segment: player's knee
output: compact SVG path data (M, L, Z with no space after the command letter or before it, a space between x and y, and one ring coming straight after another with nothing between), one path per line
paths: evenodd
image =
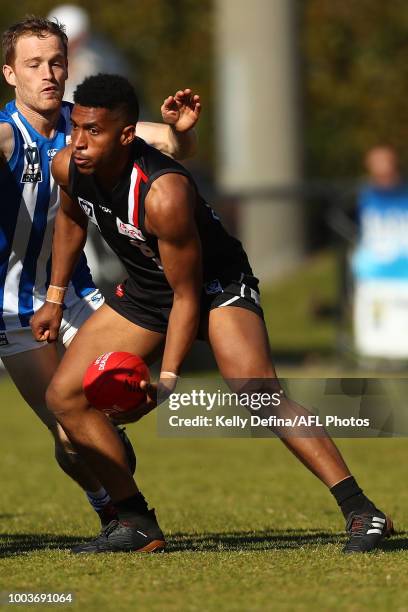
M231 380L231 384L238 386L244 385L249 381L269 381L269 385L273 385L276 378L276 373L272 363L270 361L266 356L259 356L259 358L250 358L252 356L240 355L240 358L233 363L228 362L225 368L222 362L219 362L220 369L223 375L228 381Z
M51 382L47 389L46 394L46 403L48 408L52 413L56 415L60 410L64 402L64 395L61 388L53 382Z
M272 393L281 391L281 386L280 382L273 371L265 370L263 373L259 371L251 375L240 373L240 375L232 379L225 379L231 389L238 394L268 392Z
M73 389L57 381L52 381L47 390L46 395L46 401L48 409L51 411L59 422L68 419L81 409L82 405L80 394L76 393Z

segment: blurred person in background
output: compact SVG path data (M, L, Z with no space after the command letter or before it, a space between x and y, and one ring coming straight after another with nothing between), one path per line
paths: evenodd
M49 20L64 24L68 40L68 56L69 72L65 87L64 100L73 102L73 94L77 85L83 81L86 77L100 72L120 74L129 77L130 73L130 68L125 57L108 41L100 35L96 35L90 31L90 16L84 8L71 4L63 4L55 7L47 16Z
M367 152L364 161L368 179L359 192L357 202L357 220L359 228L358 248L355 257L355 270L362 275L367 273L363 268L369 266L386 266L391 263L395 265L395 260L403 258L402 266L406 269L408 262L408 234L407 230L408 210L408 185L401 176L400 162L397 152L391 145L381 145L372 148ZM367 258L362 260L363 253Z
M398 154L393 146L384 144L369 149L365 155L364 162L367 173L367 180L360 189L357 196L357 243L351 258L351 265L354 283L354 328L356 348L361 355L371 357L408 358L408 344L405 333L400 333L408 327L408 184L402 176Z
M71 4L63 4L55 7L47 16L49 20L64 24L66 33L68 37L68 57L69 71L65 87L64 100L72 102L75 88L80 83L88 76L102 72L114 73L129 77L130 73L130 68L124 56L108 41L103 37L92 32L89 13L81 7ZM124 273L122 266L112 257L112 253L100 239L96 228L91 228L84 251L92 271L94 280L102 290L106 290L110 285L109 280Z
M29 324L31 316L44 303L48 290L48 299L58 302L58 288L49 288L51 245L55 217L59 204L60 191L50 175L50 164L55 154L69 142L71 137L71 104L62 101L67 73L67 38L61 25L43 18L29 17L8 28L3 35L3 74L7 83L14 88L15 96L0 112L0 187L2 195L0 230L0 355L9 374L22 396L54 436L56 459L61 468L82 487L103 524L112 518L112 505L109 497L92 472L78 456L63 431L45 405L45 391L61 360L56 347L34 341ZM138 123L136 130L139 136L169 155L185 158L195 150L195 137L191 129L199 115L198 97L185 90L166 99L162 108L167 124ZM68 289L60 340L67 347L78 328L103 302L103 297L95 287L85 258L82 254ZM123 433L122 438L134 465L133 449Z

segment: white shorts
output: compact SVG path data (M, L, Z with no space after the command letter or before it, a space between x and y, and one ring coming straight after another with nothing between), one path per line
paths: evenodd
M64 309L59 335L59 341L65 344L71 340L81 326L105 301L103 296L98 289L97 289L83 298L79 298L68 308ZM22 327L11 330L0 331L0 357L5 357L40 348L47 345L47 342L37 342L34 338L30 327Z

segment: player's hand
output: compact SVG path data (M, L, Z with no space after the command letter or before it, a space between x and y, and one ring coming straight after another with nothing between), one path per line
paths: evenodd
M44 341L51 343L57 341L63 312L62 305L56 304L50 302L46 302L33 316L30 321L32 332L35 340L39 342Z
M151 412L158 404L165 401L173 391L177 383L177 379L161 378L158 384L152 383L148 381L140 381L140 387L146 394L146 401L134 410L123 413L117 412L111 414L110 417L111 421L116 425L123 425L139 421L142 417Z
M111 421L116 425L123 425L139 421L142 417L151 412L157 405L157 385L146 381L140 381L140 387L146 394L146 401L138 406L135 410L127 411L123 413L119 412L112 413L110 416Z
M198 120L201 110L200 96L193 93L191 89L178 90L175 95L166 98L161 108L162 117L164 122L173 126L177 132L185 132L194 127Z

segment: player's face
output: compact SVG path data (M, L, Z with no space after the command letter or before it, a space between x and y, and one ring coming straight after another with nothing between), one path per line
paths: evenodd
M84 174L99 173L110 176L115 175L115 169L119 166L125 153L124 146L130 144L134 138L135 126L124 126L124 120L117 111L112 111L102 108L85 107L75 103L71 116L72 126L72 143L73 159L79 171Z
M56 35L47 35L42 38L32 35L20 36L17 41L15 49L15 60L13 66L5 65L2 70L8 83L16 88L16 99L18 103L36 112L53 112L59 110L63 96L67 74L67 62L61 40Z

